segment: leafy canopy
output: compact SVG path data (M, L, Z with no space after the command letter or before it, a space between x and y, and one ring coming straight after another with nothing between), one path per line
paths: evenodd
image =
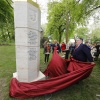
M59 40L57 41L62 42L60 41L65 39L62 39L62 36L65 35L66 42L67 42L69 37L73 34L74 34L74 30L80 25L84 25L84 22L85 24L87 18L91 15L91 12L99 8L100 8L99 4L99 0L61 0L60 2L54 1L55 2L50 2L48 5L48 22L46 32L49 36L51 33L53 38Z

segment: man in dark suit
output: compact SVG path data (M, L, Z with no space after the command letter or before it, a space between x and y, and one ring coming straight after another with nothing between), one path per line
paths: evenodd
M92 56L90 51L92 50L87 46L88 45L83 44L83 39L81 38L77 38L76 41L76 45L74 50L72 54L72 57L77 60L85 62L89 61L87 62L91 62L91 64L94 64Z

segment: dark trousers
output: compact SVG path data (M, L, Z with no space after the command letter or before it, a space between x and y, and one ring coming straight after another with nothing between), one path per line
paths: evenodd
M96 52L94 53L95 59L93 60L98 60L98 59L100 52Z
M65 59L68 59L69 53L71 51L67 50L66 49Z
M49 54L45 54L45 62L48 62L49 60Z

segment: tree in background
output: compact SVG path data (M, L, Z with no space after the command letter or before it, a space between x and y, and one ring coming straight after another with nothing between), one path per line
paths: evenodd
M91 41L94 42L100 42L100 28L95 28L97 29L94 29L90 35Z
M63 3L58 2L54 1L56 2L52 2L48 4L48 10L49 16L48 17L47 32L46 33L50 35L53 34L52 37L53 38L59 40L59 42L61 42L61 38L63 33L64 33L65 28L64 25L65 27L65 22L63 17L65 10L64 5L63 7Z
M57 41L61 42L62 36L64 33L66 38L66 42L68 42L68 38L73 34L74 34L74 30L80 25L84 25L86 21L86 20L90 15L91 17L91 12L92 12L97 9L100 8L99 1L100 0L63 0L59 2L56 1L52 2L51 1L48 5L48 21L46 33L49 34L53 34L53 38L59 40Z
M88 38L89 34L89 31L87 27L80 27L82 28L77 28L74 32L76 36L82 38L86 41L87 41L89 37Z
M14 17L12 3L13 3L12 0L0 0L0 39L2 42L6 42L6 41L14 39Z

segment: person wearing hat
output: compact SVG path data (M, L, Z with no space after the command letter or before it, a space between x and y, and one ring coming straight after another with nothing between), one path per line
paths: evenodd
M87 45L83 44L83 39L81 38L77 38L76 41L76 45L74 50L72 54L72 57L76 60L78 60L84 62L88 62L86 61L91 62L91 64L94 64L92 55L91 54L91 50Z

